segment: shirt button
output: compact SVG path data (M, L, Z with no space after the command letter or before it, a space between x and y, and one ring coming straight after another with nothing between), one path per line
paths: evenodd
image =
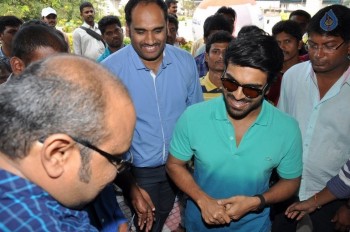
M229 137L230 140L234 140L234 137L232 136Z

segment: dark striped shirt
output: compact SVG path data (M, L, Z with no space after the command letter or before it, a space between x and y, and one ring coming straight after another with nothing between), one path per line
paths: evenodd
M60 204L45 191L43 189L31 182L18 176L12 174L4 170L0 169L0 231L4 232L25 231L51 231L97 231L97 229L91 226L86 212L68 209Z

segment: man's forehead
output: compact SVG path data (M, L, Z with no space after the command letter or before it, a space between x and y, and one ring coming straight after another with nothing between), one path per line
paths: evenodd
M57 16L57 15L52 13L52 14L47 15L46 18L54 18L52 17L56 18Z
M94 8L92 7L84 7L83 10L83 12L94 11Z
M5 26L5 30L18 30L20 26Z
M308 36L308 40L312 40L310 41L317 40L322 40L327 41L338 40L342 40L342 37L338 36L324 34L320 34L315 32L311 32Z
M296 39L293 35L285 31L283 31L275 35L276 40L285 39L285 38L292 39L290 38L295 39Z
M212 43L210 49L217 49L221 48L226 49L228 47L229 43L227 42L214 42L216 43Z
M111 24L106 26L106 30L110 30L119 29L121 28L117 25L119 24Z

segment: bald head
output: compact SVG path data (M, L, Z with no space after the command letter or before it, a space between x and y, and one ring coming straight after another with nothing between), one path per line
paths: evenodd
M132 105L127 92L121 82L99 64L85 58L66 54L60 54L32 64L21 74L0 88L0 108L5 109L0 112L0 152L10 155L14 158L23 157L27 154L30 144L42 137L59 132L86 139L97 144L109 134L105 124L106 109L110 106L110 98L116 99L113 106L120 112L112 112L117 119L123 110L119 108L127 104Z
M108 95L107 90L112 89L119 94L124 97L128 97L127 91L120 81L112 74L106 69L102 66L93 61L80 56L71 55L65 54L60 54L62 55L57 55L43 61L40 76L44 77L51 76L55 76L68 81L75 83L83 88L86 88L95 93L101 96Z

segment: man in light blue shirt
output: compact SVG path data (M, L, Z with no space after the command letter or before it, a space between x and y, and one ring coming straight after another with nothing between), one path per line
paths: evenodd
M350 11L347 7L339 5L334 5L321 9L311 20L308 27L308 40L307 45L310 61L298 64L290 68L285 74L282 81L281 92L278 107L297 119L302 133L303 143L303 174L299 194L300 200L305 200L313 196L324 188L329 180L338 173L343 165L350 157L350 100L350 71L349 67L350 35ZM310 215L313 225L314 231L332 231L341 224L350 225L350 209L345 206L346 201L339 200L326 205ZM340 213L348 220L344 221L334 220Z
M126 30L131 40L131 44L111 55L102 62L110 71L119 77L126 86L132 98L136 109L137 121L131 148L134 158L132 172L140 186L148 192L155 206L155 221L152 231L161 231L167 217L172 208L175 199L176 189L167 176L165 169L165 163L167 159L169 145L175 123L182 113L188 106L203 100L202 94L195 62L189 53L170 45L166 45L167 29L167 7L163 0L154 0L150 1L130 0L125 7L126 19Z

